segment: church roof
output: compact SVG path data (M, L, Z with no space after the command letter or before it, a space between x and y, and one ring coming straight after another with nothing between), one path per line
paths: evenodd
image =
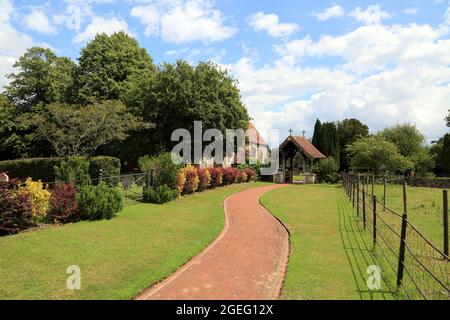
M282 149L290 140L310 158L315 159L323 159L327 157L321 153L309 140L304 137L300 136L290 136L280 145L280 149Z
M267 145L266 141L265 141L256 128L251 122L249 122L248 129L251 130L255 130L253 131L257 134L255 135L250 135L249 138L249 143L263 145L263 146Z

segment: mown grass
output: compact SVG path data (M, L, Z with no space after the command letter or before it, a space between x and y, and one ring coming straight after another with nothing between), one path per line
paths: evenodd
M168 276L207 246L221 231L224 221L222 201L231 194L249 188L265 185L260 182L250 184L239 184L195 194L164 205L158 205L138 203L128 205L112 220L79 223L57 227L50 227L43 230L26 232L17 235L0 238L0 299L132 299L142 290ZM69 265L78 265L81 269L81 290L72 291L67 289L66 284L67 277L66 270Z
M285 224L290 231L291 249L286 276L282 288L281 299L360 299L364 300L377 299L393 299L392 280L388 273L382 279L381 290L377 291L368 290L366 283L368 277L367 268L372 265L380 265L379 259L373 254L367 237L368 233L362 231L357 224L354 213L342 189L336 186L314 185L296 185L271 191L264 195L261 200L264 206Z
M409 221L421 231L426 238L430 240L438 248L442 250L444 245L443 238L443 197L441 189L416 187L407 187L407 208ZM403 186L390 184L387 186L386 207L400 214L403 214ZM384 190L383 185L374 185L375 194L382 204L384 200ZM369 193L371 193L371 187L369 187Z

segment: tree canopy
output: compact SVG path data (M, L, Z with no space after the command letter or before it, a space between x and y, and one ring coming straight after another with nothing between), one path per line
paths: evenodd
M447 117L445 118L447 127L450 127L450 108L448 111L449 113Z
M72 75L77 65L67 57L58 57L49 49L37 47L32 47L25 52L14 65L18 71L7 76L11 81L6 87L6 93L18 110L22 112L30 111L34 107L56 102L66 102L71 94L72 82Z
M111 35L103 33L99 34L82 49L75 77L76 95L76 102L86 103L94 99L96 101L120 99L122 95L126 91L129 81L143 76L148 77L155 73L156 69L151 58L146 49L140 47L137 41L123 32L119 32Z
M138 118L126 112L126 106L119 101L106 101L85 106L61 104L55 103L46 106L45 111L36 114L31 120L36 127L39 134L50 142L57 154L64 157L71 156L91 156L97 148L112 141L119 140L124 140L128 135L128 131L138 129L142 124Z
M360 121L356 119L345 119L338 122L337 126L338 138L339 142L340 160L340 166L341 170L348 169L350 166L350 159L346 150L346 146L351 144L361 138L367 137L369 134L369 130L368 126L364 124Z
M386 128L378 133L384 139L395 144L402 155L406 157L410 157L420 152L424 144L425 140L425 136L419 131L415 125L411 124L398 124L391 127Z
M346 147L351 159L351 167L359 169L369 169L376 173L393 172L399 172L403 173L413 168L413 163L407 158L400 153L396 145L388 141L384 140L380 135L359 139L352 144Z

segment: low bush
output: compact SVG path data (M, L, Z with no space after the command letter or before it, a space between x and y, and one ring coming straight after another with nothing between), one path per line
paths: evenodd
M197 169L193 166L191 165L187 165L187 166L182 169L181 169L184 174L186 178L186 181L183 188L183 194L190 194L195 192L198 188L199 182L199 178L197 173Z
M104 182L100 182L97 186L88 185L80 187L79 192L76 197L76 200L80 209L81 217L84 220L94 220L109 219L113 217L116 213L122 209L123 201L121 193L117 189L109 187Z
M57 157L51 158L35 158L0 161L0 172L6 172L10 178L26 178L30 177L35 181L40 180L44 182L52 182L56 180L54 166L59 167L62 161L66 161L66 159ZM120 174L120 162L119 158L100 156L87 159L90 163L89 172L91 179L97 179L101 168L103 171L103 176L115 176Z
M237 169L236 169L232 167L227 167L229 168L222 168L223 182L224 185L228 185L232 184L236 182L237 174Z
M247 181L252 181L256 180L256 174L255 170L254 170L251 168L245 168L244 170L247 176Z
M246 173L245 170L237 170L236 181L238 183L242 183L247 182L247 180L248 178Z
M209 169L201 169L201 168L197 170L197 172L199 179L198 191L202 191L210 187L211 183L211 175L209 171Z
M221 168L216 167L209 169L209 170L211 178L211 187L213 188L221 186L223 183L223 177Z
M80 213L76 199L77 189L73 183L58 183L53 187L50 202L50 210L47 216L49 220L55 223L67 223L80 221L81 218Z
M156 186L166 185L172 188L176 186L178 182L177 179L177 173L180 169L181 166L176 164L172 160L171 152L167 152L151 158L147 156L141 157L138 159L140 170L143 172L148 173L153 172L153 185Z
M339 166L332 157L328 157L327 159L323 159L316 163L313 168L313 172L317 174L317 178L318 182L323 183L335 183L338 181L339 177L338 170L339 170Z
M55 176L55 180L61 182L71 182L77 185L83 185L90 184L91 177L89 173L90 165L89 161L83 158L79 157L71 157L66 160L62 160L59 165L54 167Z
M151 187L147 188L144 192L144 200L145 202L161 204L174 200L179 196L179 194L178 190L175 190L166 185L160 185L162 186Z
M31 204L28 197L28 194L20 192L17 183L14 179L9 182L0 182L0 236L14 234L26 229L34 224L31 211Z
M181 193L183 192L184 186L186 182L186 176L183 170L179 170L177 173L176 178L176 186L177 190Z
M19 192L27 196L29 200L31 207L31 212L33 219L37 222L41 222L45 219L49 209L50 200L51 194L45 187L41 181L34 181L29 177L24 184L26 185L19 188Z

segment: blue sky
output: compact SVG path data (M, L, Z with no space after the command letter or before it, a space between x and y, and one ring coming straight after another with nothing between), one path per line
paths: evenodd
M203 60L211 60L231 71L238 80L244 101L256 125L263 133L270 129L280 129L283 136L291 128L298 134L304 130L311 136L315 118L332 121L354 116L367 123L373 132L396 122L411 122L417 124L430 141L443 135L447 131L443 119L450 106L450 11L448 0L343 1L193 0L84 0L46 1L0 0L0 86L8 83L3 74L11 72L14 61L31 45L49 46L59 54L76 59L80 50L96 33L123 30L138 39L139 43L146 48L156 63L184 58L193 64Z

